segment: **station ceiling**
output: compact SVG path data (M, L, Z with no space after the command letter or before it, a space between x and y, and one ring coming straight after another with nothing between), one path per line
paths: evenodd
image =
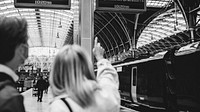
M192 27L195 29L199 26L200 20L199 21L200 15L199 6L200 2L199 0L195 0L191 3L187 0L147 0L147 11L143 12L139 14L114 13L108 12L99 12L95 11L95 24L94 28L95 32L95 36L101 37L101 42L104 46L104 48L107 48L107 53L108 57L125 53L123 52L128 52L134 48L136 48L136 52L143 53L144 54L148 52L155 53L160 52L164 50L167 50L175 46L180 46L180 47L189 43L191 39L191 35L189 31L190 27L189 24L189 13L188 6L191 10L193 9L197 9L196 14L193 14L194 23ZM198 30L195 34L195 40L200 39ZM133 41L135 37L135 42ZM138 21L137 19L138 16Z
M131 49L135 46L139 52L143 53L147 51L149 52L158 51L169 48L175 45L182 45L190 41L190 35L188 21L188 14L187 9L182 8L192 6L193 9L197 8L197 12L195 16L195 22L194 26L198 26L200 22L200 13L198 8L200 0L193 0L191 5L188 0L147 0L147 11L143 12L139 14L115 13L111 12L104 12L94 11L94 37L99 37L99 40L106 51L106 56L109 57L127 51ZM74 12L79 10L78 5L78 0L71 0L71 10L38 9L16 8L14 6L14 0L0 0L0 16L14 16L23 17L27 19L29 26L28 30L30 38L29 43L30 47L34 48L37 47L60 48L65 44L69 44L73 43L73 30ZM199 39L199 29L195 34ZM134 28L136 28L135 33L134 32ZM134 37L136 41L134 43ZM138 16L138 20L136 20Z

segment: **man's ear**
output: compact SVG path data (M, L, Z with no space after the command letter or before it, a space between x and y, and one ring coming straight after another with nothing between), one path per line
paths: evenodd
M23 44L21 44L16 47L16 52L21 54L25 53L24 52L23 48L24 50Z

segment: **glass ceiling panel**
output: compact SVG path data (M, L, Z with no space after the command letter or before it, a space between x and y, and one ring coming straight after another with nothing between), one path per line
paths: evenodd
M138 39L137 45L137 49L138 48L145 45L155 41L157 41L164 38L179 32L186 30L186 25L185 21L181 12L177 10L176 12L175 9L171 9L166 12L162 14L157 17L152 21L148 24L148 25L143 31ZM146 40L145 42L143 41Z
M171 0L147 0L147 6L150 7L160 7L158 8L164 7L170 3L171 2L173 1Z
M0 0L0 16L14 16L26 18L29 26L28 27L28 34L30 38L28 43L30 44L30 47L40 46L41 47L54 47L59 48L64 45L64 40L65 40L68 33L68 31L73 19L73 12L71 11L72 10L75 10L74 7L75 2L72 2L73 5L72 5L71 10L52 10L44 9L37 9L19 8L15 8L14 5L14 0ZM76 5L78 5L77 2Z

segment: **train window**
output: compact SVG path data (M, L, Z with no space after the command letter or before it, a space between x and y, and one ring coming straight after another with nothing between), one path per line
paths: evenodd
M131 74L132 80L132 86L136 86L136 82L137 72L137 67L132 67L132 76Z

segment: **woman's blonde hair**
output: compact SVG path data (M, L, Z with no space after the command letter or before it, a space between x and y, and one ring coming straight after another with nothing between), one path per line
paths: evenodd
M90 83L88 83L88 80L95 81L95 77L92 62L85 50L78 45L67 45L62 48L61 49L56 56L53 64L51 73L49 79L52 90L53 95L56 96L67 93L71 98L77 102L80 106L84 108L93 103L93 94L94 89Z

